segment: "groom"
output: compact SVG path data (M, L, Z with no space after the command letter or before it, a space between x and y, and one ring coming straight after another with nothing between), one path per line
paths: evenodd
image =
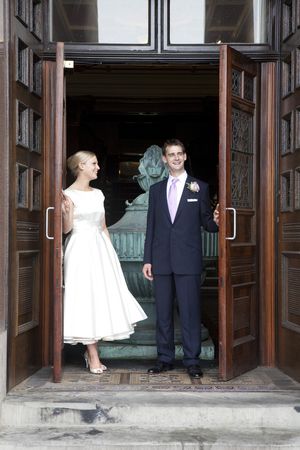
M149 203L145 244L143 274L149 280L153 280L156 303L157 327L156 332L158 359L157 364L148 370L149 373L157 373L172 370L175 357L173 310L174 297L178 304L182 333L182 341L184 356L183 363L191 377L196 378L203 376L199 363L199 357L201 350L201 320L200 295L202 264L202 249L201 226L209 232L218 232L219 214L217 208L212 215L207 184L187 175L183 165L187 157L184 145L177 139L166 140L163 149L163 161L167 164L169 171L169 178L152 185L149 192Z

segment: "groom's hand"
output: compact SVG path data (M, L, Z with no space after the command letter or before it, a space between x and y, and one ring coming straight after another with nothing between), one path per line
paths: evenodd
M219 205L218 203L213 213L213 219L218 226L219 226Z
M152 265L148 263L146 265L145 263L142 270L144 277L150 281L154 280L153 279L152 270Z

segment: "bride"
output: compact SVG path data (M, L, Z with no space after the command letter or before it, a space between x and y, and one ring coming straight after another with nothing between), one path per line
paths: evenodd
M101 190L90 187L90 181L96 179L100 168L95 154L88 151L79 151L68 158L67 163L68 168L76 178L75 182L64 191L62 201L63 227L64 233L68 234L64 257L64 342L71 344L83 343L87 349L84 355L86 366L94 374L101 374L106 368L100 361L98 353L98 340L110 341L128 338L133 333L136 322L146 319L146 315L139 304L128 290L118 258L110 240L105 221L104 196Z

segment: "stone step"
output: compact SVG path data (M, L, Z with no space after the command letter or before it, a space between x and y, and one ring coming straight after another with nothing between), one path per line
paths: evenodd
M136 326L134 334L131 335L129 339L125 339L121 341L117 342L121 344L138 345L149 345L156 346L156 328L155 324L152 325ZM179 318L178 320L176 316L174 334L174 340L175 344L181 344L182 340L181 336L181 332ZM209 336L208 330L202 325L201 333L202 341L208 340ZM105 341L102 342L105 344ZM116 343L116 341L113 342Z
M141 340L140 344L115 343L103 342L101 344L101 358L106 359L127 359L125 360L134 359L138 359L155 360L157 357L157 349L156 345L143 345L143 341ZM213 339L209 338L202 342L201 354L200 356L202 360L213 360L215 356L215 348L212 340ZM175 345L175 351L176 359L183 359L183 352L182 345ZM147 340L147 336L148 335L144 334L143 338Z
M25 392L12 391L2 403L1 412L1 426L22 427L81 427L85 428L96 427L125 427L171 429L181 428L198 429L242 429L246 430L262 428L269 429L284 427L286 431L295 429L300 430L300 391L244 392L208 392L110 391L87 391L75 389L71 391L63 390L58 387L56 391L53 387L45 388L40 392L38 388Z
M195 450L257 450L300 449L299 431L274 428L266 430L260 427L254 430L240 429L231 430L209 429L204 429L199 426L193 430L182 427L175 429L146 428L122 427L91 427L90 429L74 427L47 428L43 427L35 428L18 428L8 427L0 428L0 450L26 449L51 450L72 450L76 449L93 450L130 450L135 449L150 450L180 450L184 449Z

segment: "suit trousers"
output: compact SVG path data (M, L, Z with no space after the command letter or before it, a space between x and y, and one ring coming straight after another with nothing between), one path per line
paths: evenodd
M184 354L183 363L186 367L199 363L199 356L201 352L201 303L200 299L201 275L179 275L174 273L169 275L154 275L154 284L156 307L156 332L158 360L167 363L173 363L175 359L174 328L174 302L176 297L178 305L180 319L182 338L183 352Z

